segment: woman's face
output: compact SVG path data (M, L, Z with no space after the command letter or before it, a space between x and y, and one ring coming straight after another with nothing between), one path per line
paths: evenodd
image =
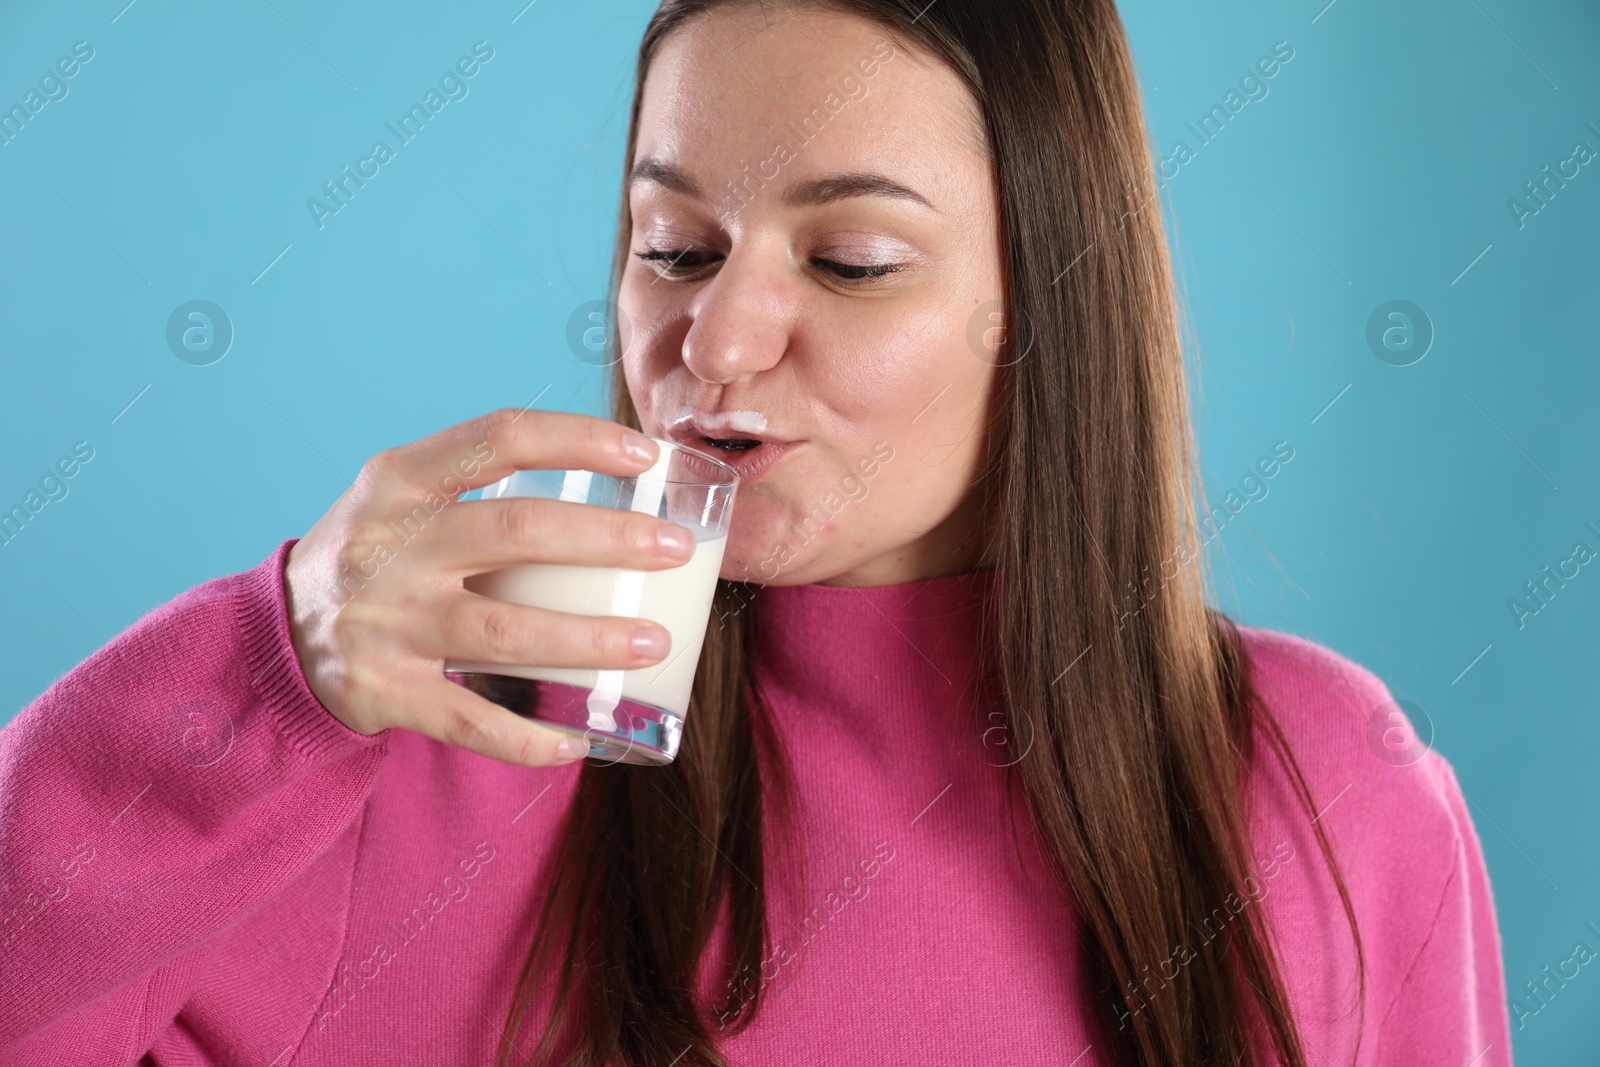
M673 31L648 69L629 184L632 236L618 304L632 330L623 357L628 388L644 430L717 454L741 471L722 576L771 584L890 584L974 569L982 561L979 525L972 485L988 448L985 426L994 359L987 348L1001 291L996 196L975 102L953 71L893 47L876 23L816 10L776 15L741 10L711 13ZM705 438L735 442L723 451Z

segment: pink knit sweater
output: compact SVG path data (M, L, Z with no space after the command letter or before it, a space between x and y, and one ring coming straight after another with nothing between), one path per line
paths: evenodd
M290 643L282 578L289 540L253 570L209 581L153 611L58 681L0 732L0 1063L215 1065L488 1064L527 947L537 879L580 768L516 768L401 730L363 737L335 720L309 691ZM770 915L780 944L761 971L768 999L753 1025L723 1044L731 1064L992 1063L1087 1067L1107 1061L1085 1024L1094 999L1115 996L1088 983L1075 962L1071 907L1046 889L1045 866L1023 814L1014 840L1006 804L1021 800L991 727L962 704L982 601L997 572L987 571L882 587L772 586L756 591L763 636L756 661L799 786L792 831L804 854L804 884L775 883ZM1269 759L1251 811L1260 872L1254 898L1219 901L1219 927L1241 907L1259 907L1269 919L1313 1064L1498 1066L1511 1063L1507 1006L1493 903L1478 840L1449 763L1434 753L1407 767L1380 761L1368 745L1368 714L1388 697L1382 682L1361 667L1303 639L1247 628L1260 684L1296 751L1349 884L1369 966L1363 1003L1357 1003L1353 943L1309 824ZM1156 973L1182 964L1177 953L1151 963L1144 1001L1163 995ZM1209 924L1182 951L1208 952ZM1356 1057L1356 1020L1367 1020Z

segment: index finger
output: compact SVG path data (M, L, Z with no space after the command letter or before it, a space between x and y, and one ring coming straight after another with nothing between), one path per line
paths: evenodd
M386 463L396 476L417 489L432 492L441 487L452 497L496 482L517 470L556 469L581 469L617 476L633 476L647 469L658 457L659 445L646 436L610 420L582 414L532 409L501 408L449 427L427 437L387 450Z

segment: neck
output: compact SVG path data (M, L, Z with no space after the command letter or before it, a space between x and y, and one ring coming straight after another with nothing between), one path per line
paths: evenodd
M824 722L853 738L862 752L899 752L914 739L944 753L932 761L937 765L949 755L950 731L960 729L973 754L982 755L982 727L972 730L966 716L981 701L992 700L989 656L998 631L998 569L991 568L906 583L854 588L819 583L766 587L754 597L754 660L763 674L764 692L788 698L789 711L778 716L786 724L802 731ZM929 718L936 708L937 725Z

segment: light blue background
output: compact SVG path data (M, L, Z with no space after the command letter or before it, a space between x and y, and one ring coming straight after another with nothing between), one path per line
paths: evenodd
M10 106L78 39L96 55L0 155L0 334L5 402L0 420L0 506L10 507L79 439L96 456L0 555L0 719L9 717L116 632L185 588L256 564L282 539L304 533L371 454L502 404L600 412L600 373L571 355L563 338L571 310L603 293L619 186L631 60L650 5L632 2L326 6L291 0L214 4L113 0L6 6L0 17L0 104ZM1196 339L1195 406L1207 489L1216 500L1281 439L1297 453L1213 546L1219 604L1250 622L1305 634L1364 664L1425 711L1471 802L1493 877L1511 993L1568 954L1600 912L1596 847L1596 647L1600 567L1587 567L1520 631L1507 602L1581 539L1600 550L1595 413L1600 162L1589 164L1520 230L1506 202L1581 140L1600 151L1600 9L1582 0L1435 0L1124 4L1157 152L1163 155L1278 40L1296 56L1171 182L1169 220ZM320 232L304 204L481 38L496 57ZM1514 1038L1519 1063L1565 1063L1600 1046L1600 978L1587 968ZM168 314L192 298L221 304L238 332L227 358L202 368L178 361L164 343ZM1420 304L1437 330L1430 353L1411 367L1381 362L1365 342L1370 313L1393 298Z

